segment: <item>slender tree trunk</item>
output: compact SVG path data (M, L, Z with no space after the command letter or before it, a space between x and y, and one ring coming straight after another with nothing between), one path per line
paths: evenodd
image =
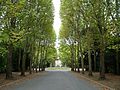
M40 47L39 45L39 61L38 65L39 69L39 73L41 70L41 47L42 47L40 43L39 42Z
M41 63L42 53L41 55L42 51L42 46L40 44L40 53L39 64L39 73L41 70Z
M42 51L43 53L42 48L42 44L40 50L41 51L40 56L40 68L38 68L42 70L43 65L42 62L43 56Z
M36 40L33 41L33 37L29 37L31 38L28 38L28 42L31 41L32 43L29 44L29 52L30 50L29 55L29 59L30 57L29 62L29 74L32 74L32 66L33 56L34 52L33 54L34 50L34 41ZM29 29L29 28L28 27L28 29Z
M42 71L44 71L44 45L42 51L42 57L43 55L42 60Z
M39 72L41 71L40 67L41 68L40 66L40 62L39 65Z
M37 64L35 68L36 74L37 72Z
M78 72L80 72L80 51L79 53L80 49L79 51L80 47L80 42L78 40L78 44L77 53L78 65Z
M45 69L46 67L47 55L48 50L47 49L47 42L46 44L45 55Z
M38 42L39 46L38 44L38 49L36 61L36 73L39 66L38 60L39 60L40 48L40 42Z
M25 45L23 53L22 63L21 72L21 76L25 76L25 67L26 55L27 53L26 52L27 48L26 50L27 46L26 48L26 43L25 41Z
M41 71L44 71L43 67L44 69L44 50L42 49L44 49L42 45L41 47Z
M45 51L45 46L44 44L43 51L43 66L42 71L45 71L45 53L46 49ZM45 41L44 40L44 42L45 42Z
M100 79L103 80L105 79L105 66L104 53L104 38L105 37L101 36L101 40L100 51Z
M92 62L91 57L91 53L89 48L88 51L88 55L89 67L89 76L92 76L92 65L91 60Z
M94 49L94 71L96 71L96 53Z
M29 74L32 74L32 57L30 57L29 69Z
M81 58L82 70L82 74L84 74L84 64L83 55L81 51Z
M76 40L74 43L74 59L75 63L74 61L75 65L74 68L75 66L75 73L77 69L77 63L76 59L77 61L76 56L77 55L76 52L77 49L76 44Z
M73 49L73 45L72 43L71 52L71 71L74 71L74 54Z
M29 74L32 74L32 65L33 53L33 45L31 43L30 48L30 52L31 50L30 54L29 67Z
M20 67L21 55L22 57L21 52L21 48L19 48L19 53L18 64L18 71L20 71Z
M12 58L13 46L12 44L9 44L8 49L8 58L6 68L6 79L11 79L12 77Z
M81 60L82 70L82 74L84 74L84 63L82 50L81 41L80 43L80 48L81 56Z
M36 56L35 60L36 58L35 65L35 70L37 74L38 70L37 72L38 66L38 61ZM37 53L38 53L38 52L37 51Z
M119 63L119 45L117 43L116 52L116 74L119 74L120 73L119 70L119 66L120 68Z

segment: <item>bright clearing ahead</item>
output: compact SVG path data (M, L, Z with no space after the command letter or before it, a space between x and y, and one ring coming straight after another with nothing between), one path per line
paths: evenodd
M53 25L55 32L57 36L56 45L57 51L58 53L59 42L59 38L58 40L60 27L61 26L60 13L59 14L60 10L60 0L53 0L54 8L55 9L54 12L54 17L55 15L54 20L54 25Z

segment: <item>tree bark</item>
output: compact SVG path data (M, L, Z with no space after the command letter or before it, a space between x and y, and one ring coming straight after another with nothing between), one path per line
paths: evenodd
M21 52L21 48L19 48L19 53L18 64L18 71L20 71L20 67L21 55L22 57Z
M29 69L29 74L32 74L32 58L30 57Z
M32 65L33 53L33 45L31 43L30 48L30 54L29 67L29 74L32 74Z
M76 59L77 61L76 56L77 58L76 49L77 51L76 40L74 43L74 62L75 66L74 64L75 71L74 69L75 73L77 69L77 63Z
M11 79L12 77L12 57L13 49L13 45L11 44L9 44L8 49L8 57L6 67L6 79Z
M40 53L39 64L39 73L41 70L41 64L42 60L41 62L42 54L42 45L40 45Z
M43 64L42 71L45 71L45 54L46 50L45 49L45 45L43 47ZM45 43L45 41L43 42Z
M94 71L96 71L96 53L94 49Z
M88 52L88 56L89 66L89 76L93 76L92 73L92 68L91 57L91 53L89 48Z
M71 52L71 71L74 71L74 54L73 49L73 45L72 43Z
M26 48L26 42L25 45L23 53L22 63L21 72L21 76L25 76L25 66L26 56L26 52L27 48L26 50L27 46Z
M80 48L81 56L81 60L82 70L82 74L84 74L84 63L82 50L81 41L80 43Z
M44 71L44 46L41 46L41 71Z
M39 67L41 68L38 68L42 70L43 64L42 65L43 53L42 55L43 51L43 48L41 44L40 53L41 51L40 56L40 66Z
M120 75L118 74L120 74L119 69L120 65L119 67L119 45L117 43L116 52L116 74Z
M79 53L80 49L79 51L80 47L80 42L78 40L78 44L77 53L78 65L78 72L80 72L80 51Z
M104 53L104 39L103 35L101 35L101 39L100 52L100 79L103 80L105 79L105 66Z

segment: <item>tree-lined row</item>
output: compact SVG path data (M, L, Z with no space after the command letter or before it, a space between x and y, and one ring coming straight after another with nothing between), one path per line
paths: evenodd
M44 71L47 64L48 65L52 60L52 63L56 55L56 49L54 48L55 44L55 42L54 44L56 38L55 33L52 26L53 22L53 7L52 0L0 0L0 70L5 71L6 71L6 78L11 78L12 76L12 71L16 70L17 71L21 71L21 75L25 76L25 71L28 70L29 70L30 74L32 73L32 69L36 68L36 73L37 71L37 69Z
M61 0L61 14L62 24L60 34L61 43L60 50L60 57L63 62L71 67L72 71L77 69L82 68L82 72L84 75L84 68L89 69L89 75L92 76L93 67L94 67L94 71L98 71L96 69L96 67L99 67L100 77L100 79L105 79L105 72L107 68L111 68L113 71L113 67L109 66L111 65L106 66L108 65L104 62L108 62L109 64L114 64L115 66L115 68L114 73L115 71L118 75L120 72L120 59L119 61L120 55L120 1L118 0ZM106 57L110 59L108 61L105 59L105 55L107 52L107 50L110 50L115 51L115 57L112 61L116 63L111 63L111 59L109 56ZM99 60L95 59L98 58Z

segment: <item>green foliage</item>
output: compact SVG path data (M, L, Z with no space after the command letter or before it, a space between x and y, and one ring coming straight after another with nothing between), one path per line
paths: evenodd
M62 25L61 24L60 37L61 43L60 52L61 58L65 63L66 59L63 58L67 58L65 57L69 58L70 62L75 64L76 66L76 59L78 59L78 57L82 58L82 53L90 51L103 50L103 54L106 48L116 49L114 50L118 51L120 48L120 40L119 36L120 32L119 26L120 27L120 18L120 13L118 8L120 7L120 1L118 0L61 0L61 10L60 10ZM65 47L68 46L66 47L70 49L65 50L64 51ZM76 48L80 46L80 50L78 49ZM70 57L67 57L67 53L69 56L70 54ZM76 49L79 51L77 53ZM83 60L81 59L81 63ZM78 54L78 56L77 55L75 54ZM63 44L64 41L64 45ZM62 48L64 47L64 49Z
M56 51L54 47L55 45L56 35L55 37L55 32L53 29L53 16L54 18L53 11L53 7L52 0L35 0L37 1L32 0L26 1L28 0L16 0L15 2L11 2L11 0L0 0L0 55L2 58L2 62L4 57L6 61L8 59L3 55L6 55L8 51L8 45L11 44L14 48L13 52L10 52L15 56L19 54L13 53L16 52L14 51L19 49L22 50L26 50L23 52L26 56L28 54L27 58L31 59L34 64L35 62L38 66L40 62L46 62L45 59L52 60L54 60L53 55L55 58L56 54ZM24 56L22 56L21 59L22 61ZM19 61L20 55L18 58ZM20 53L19 51L17 52ZM6 64L5 62L4 65ZM41 48L42 46L42 50ZM40 61L41 60L43 61Z
M59 50L60 51L59 56L60 54L60 60L62 61L62 65L65 66L70 66L71 64L71 60L70 62L71 58L70 55L71 57L71 55L69 46L66 44L63 43L65 42L61 42Z

